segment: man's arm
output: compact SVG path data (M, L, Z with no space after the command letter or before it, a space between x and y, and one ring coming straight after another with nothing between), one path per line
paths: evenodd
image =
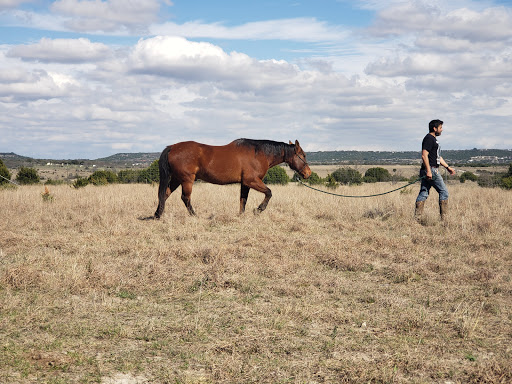
M455 170L452 168L448 166L448 165L442 157L440 157L440 164L447 169L450 174L453 175L455 174Z
M428 155L429 157L429 152L425 149L423 149L422 152L422 160L426 170L426 175L427 179L431 180L432 178L432 173L431 168L429 162Z

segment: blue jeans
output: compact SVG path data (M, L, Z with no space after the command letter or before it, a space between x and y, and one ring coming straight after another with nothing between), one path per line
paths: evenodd
M432 172L432 180L428 180L426 177L426 170L420 170L421 184L421 188L416 201L424 201L428 198L431 186L438 192L439 196L439 201L447 200L449 196L448 191L441 175L440 176L439 168L431 168Z

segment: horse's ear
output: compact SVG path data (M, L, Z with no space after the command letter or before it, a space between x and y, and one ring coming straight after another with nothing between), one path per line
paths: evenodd
M292 145L293 145L292 141L290 140L289 139L289 144Z
M300 146L299 142L298 141L297 139L295 142L295 147L299 148Z

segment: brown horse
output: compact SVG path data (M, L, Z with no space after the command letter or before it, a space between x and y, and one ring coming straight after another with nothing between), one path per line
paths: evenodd
M181 184L182 188L182 199L191 216L196 214L191 204L191 194L194 181L199 179L206 182L223 185L241 183L240 206L240 213L244 212L250 188L265 194L265 198L255 212L262 212L266 207L272 195L271 190L264 184L262 180L269 168L284 162L306 179L311 175L311 171L307 163L305 154L297 141L293 144L264 140L238 139L224 146L213 146L197 143L192 141L182 142L166 147L160 156L159 165L160 181L158 194L159 202L154 218L159 219L164 211L166 200Z

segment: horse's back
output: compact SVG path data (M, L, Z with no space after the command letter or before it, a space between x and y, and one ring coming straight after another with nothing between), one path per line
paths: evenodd
M186 178L192 175L196 178L210 183L221 184L240 183L242 176L243 158L248 156L238 149L234 142L223 146L213 146L192 141L187 141L178 143L172 145L168 156L170 165L175 175L181 178Z

